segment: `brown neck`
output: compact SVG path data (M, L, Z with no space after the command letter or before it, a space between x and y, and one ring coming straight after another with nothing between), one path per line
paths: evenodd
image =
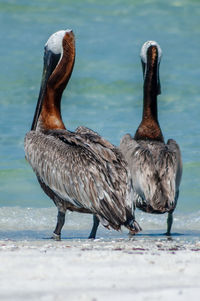
M157 114L157 96L159 87L158 86L158 65L157 60L158 58L157 49L154 45L148 50L147 57L147 61L146 72L144 81L143 94L143 114L142 121L136 132L135 137L136 140L147 140L147 139L151 140L164 141L164 140L159 124Z
M75 47L73 37L70 39L68 33L67 39L63 38L63 55L60 61L51 75L48 81L46 91L44 98L38 126L44 130L55 129L65 129L65 126L62 120L61 111L61 100L63 92L70 78L73 69L75 58Z
M63 123L62 119L60 106L61 102L62 92L59 93L59 91L57 92L51 89L47 89L46 94L44 100L44 101L39 119L39 123L38 124L41 128L45 130L50 129L65 129L64 123Z

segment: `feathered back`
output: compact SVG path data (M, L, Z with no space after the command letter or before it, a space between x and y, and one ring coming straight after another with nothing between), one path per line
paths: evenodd
M103 224L107 226L110 225L114 228L117 229L129 219L132 215L133 198L132 193L132 188L128 174L127 168L127 164L120 152L112 144L100 137L97 133L82 127L77 129L74 133L69 131L63 130L50 131L42 133L32 131L27 134L25 140L25 148L26 156L33 169L43 182L61 198L80 208L85 208L98 216Z
M128 163L131 173L134 188L136 205L141 209L148 212L163 213L174 209L176 205L181 177L182 171L182 165L180 151L179 147L174 140L168 140L167 144L155 141L136 141L127 134L123 138L120 144L120 149L124 155Z

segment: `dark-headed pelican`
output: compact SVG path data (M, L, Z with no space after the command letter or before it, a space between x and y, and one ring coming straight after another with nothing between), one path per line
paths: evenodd
M45 46L43 76L38 100L32 125L31 131L26 134L25 141L25 153L28 161L32 167L43 190L54 202L58 209L57 225L53 234L53 239L60 239L61 231L65 221L65 214L67 210L94 214L94 219L93 228L90 234L90 238L95 238L96 233L99 221L106 227L111 227L117 230L123 225L133 232L137 232L141 229L134 218L133 207L133 196L130 175L128 177L127 164L119 150L95 132L85 127L80 127L74 132L67 130L62 120L60 106L62 94L70 78L73 69L75 58L75 41L73 32L69 30L55 32L49 39Z
M179 193L179 187L181 179L182 171L181 153L178 145L175 140L170 139L165 143L161 129L159 125L157 114L157 96L160 92L159 68L161 57L161 48L155 41L147 41L143 46L141 50L141 58L144 76L143 99L143 117L133 139L128 133L123 137L120 144L120 149L124 155L128 163L131 173L134 190L134 200L137 207L145 212L154 213L163 213L168 212L167 227L166 235L170 234L173 221L173 212L176 206Z

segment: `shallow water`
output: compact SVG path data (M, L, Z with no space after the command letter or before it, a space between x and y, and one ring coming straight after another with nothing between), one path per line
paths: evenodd
M142 107L142 72L139 55L142 44L147 40L156 40L161 46L163 53L160 69L162 94L158 98L159 121L166 140L173 137L179 144L182 152L184 170L179 200L175 215L174 228L180 231L197 230L200 224L200 208L199 204L200 190L200 133L199 118L200 108L199 77L200 63L199 59L200 31L199 21L200 15L200 1L178 1L147 1L114 0L109 4L105 1L54 1L50 0L43 2L36 0L30 1L0 0L1 58L0 89L0 200L0 228L4 231L51 231L55 223L56 211L53 204L42 192L30 167L24 159L23 140L25 134L30 128L39 90L43 61L43 47L50 34L60 29L73 28L76 38L76 58L75 67L69 85L63 96L62 109L63 119L70 130L74 130L78 125L84 125L98 132L117 146L122 135L128 132L134 133L141 119ZM137 212L138 220L143 228L148 230L165 229L166 216L147 215ZM92 217L74 215L72 229L88 230Z

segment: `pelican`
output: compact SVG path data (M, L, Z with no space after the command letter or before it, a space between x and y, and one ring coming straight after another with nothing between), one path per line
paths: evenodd
M166 234L170 236L173 219L173 212L176 206L179 194L179 186L181 181L182 171L182 165L180 148L174 139L169 139L166 144L158 121L157 110L157 97L161 92L160 87L159 68L162 52L160 46L154 41L148 41L142 46L141 53L141 59L143 70L144 79L143 94L143 115L142 120L133 139L130 134L126 134L121 140L120 145L120 149L124 155L128 163L131 173L134 191L134 201L137 207L142 210L149 213L168 213L167 224L167 230Z
M57 207L58 211L56 228L53 233L53 238L60 241L61 231L65 221L65 215L67 210L93 214L94 218L93 225L89 238L95 238L97 229L100 221L103 226L113 228L119 230L122 225L126 226L132 233L140 231L140 227L135 220L133 208L133 193L131 181L126 162L118 149L95 132L83 126L78 127L75 132L67 130L62 119L60 105L63 92L70 78L73 69L75 58L75 38L72 30L61 30L50 36L45 46L44 53L44 64L43 73L40 91L31 129L25 136L25 157L32 167L43 190L53 201Z

